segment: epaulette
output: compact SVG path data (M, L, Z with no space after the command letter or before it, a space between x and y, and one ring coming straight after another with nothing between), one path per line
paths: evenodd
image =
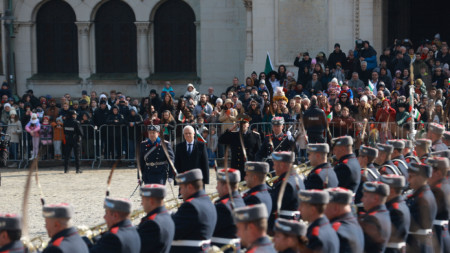
M319 236L320 226L317 226L312 229L312 234L311 232L312 236L314 236L318 237Z
M317 169L315 172L315 174L319 175L322 169Z
M110 230L112 234L117 234L118 230L119 232L119 227L112 227L114 228L110 228L112 229Z
M332 224L333 229L337 232L342 224L341 222L336 222Z
M53 246L59 247L64 239L64 237L61 237L57 239L52 243L52 247Z
M399 209L399 204L400 203L396 202L392 204L392 207L395 209Z
M148 220L154 220L157 215L157 213L154 214L148 217Z

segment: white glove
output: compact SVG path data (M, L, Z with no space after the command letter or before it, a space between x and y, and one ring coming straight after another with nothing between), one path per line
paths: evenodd
M169 184L173 184L174 180L171 178L168 179Z
M288 130L286 133L287 134L287 138L288 136L289 138L293 136L292 135L291 131Z

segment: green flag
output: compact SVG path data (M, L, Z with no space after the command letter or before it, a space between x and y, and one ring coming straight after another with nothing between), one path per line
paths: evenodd
M267 55L265 64L265 68L264 73L265 71L266 75L270 74L268 73L274 70L273 65L270 58L269 52L267 52Z

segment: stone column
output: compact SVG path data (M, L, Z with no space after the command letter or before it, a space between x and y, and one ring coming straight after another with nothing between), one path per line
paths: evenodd
M244 0L244 5L246 9L247 22L246 29L246 38L247 44L246 57L246 61L252 61L253 59L253 25L252 6L252 0Z
M138 77L142 79L143 80L148 77L150 73L149 70L149 55L148 50L149 46L148 41L148 34L150 23L151 22L135 22L135 23L137 30L137 48L138 70Z
M91 73L89 61L90 48L89 45L89 33L92 22L74 22L77 26L78 30L78 40L79 44L78 48L79 52L78 51L79 59L79 75L83 80L84 82L89 76L90 78Z

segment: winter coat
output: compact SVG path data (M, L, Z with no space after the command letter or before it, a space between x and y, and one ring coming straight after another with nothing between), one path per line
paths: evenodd
M48 145L52 144L52 138L53 140L52 131L52 126L47 124L48 125L41 125L40 132L39 130L40 135L40 139L42 144L44 145Z
M41 126L39 122L39 120L35 119L37 120L30 120L25 127L25 129L31 136L35 137L39 137L39 132L41 128ZM31 125L34 124L34 126Z
M10 120L8 123L8 128L7 126L6 134L7 134L11 137L10 142L15 143L19 143L20 141L21 135L23 131L22 125L20 121L18 121L14 122Z
M228 110L223 109L221 113L220 112L219 121L222 123L235 123L236 119L236 117L238 114L237 110L233 109L235 108L231 108ZM222 129L224 131L233 127L233 124L227 124L229 125L225 125Z
M53 140L56 141L64 141L65 139L63 124L58 125L56 122L52 122L51 125L53 128Z

